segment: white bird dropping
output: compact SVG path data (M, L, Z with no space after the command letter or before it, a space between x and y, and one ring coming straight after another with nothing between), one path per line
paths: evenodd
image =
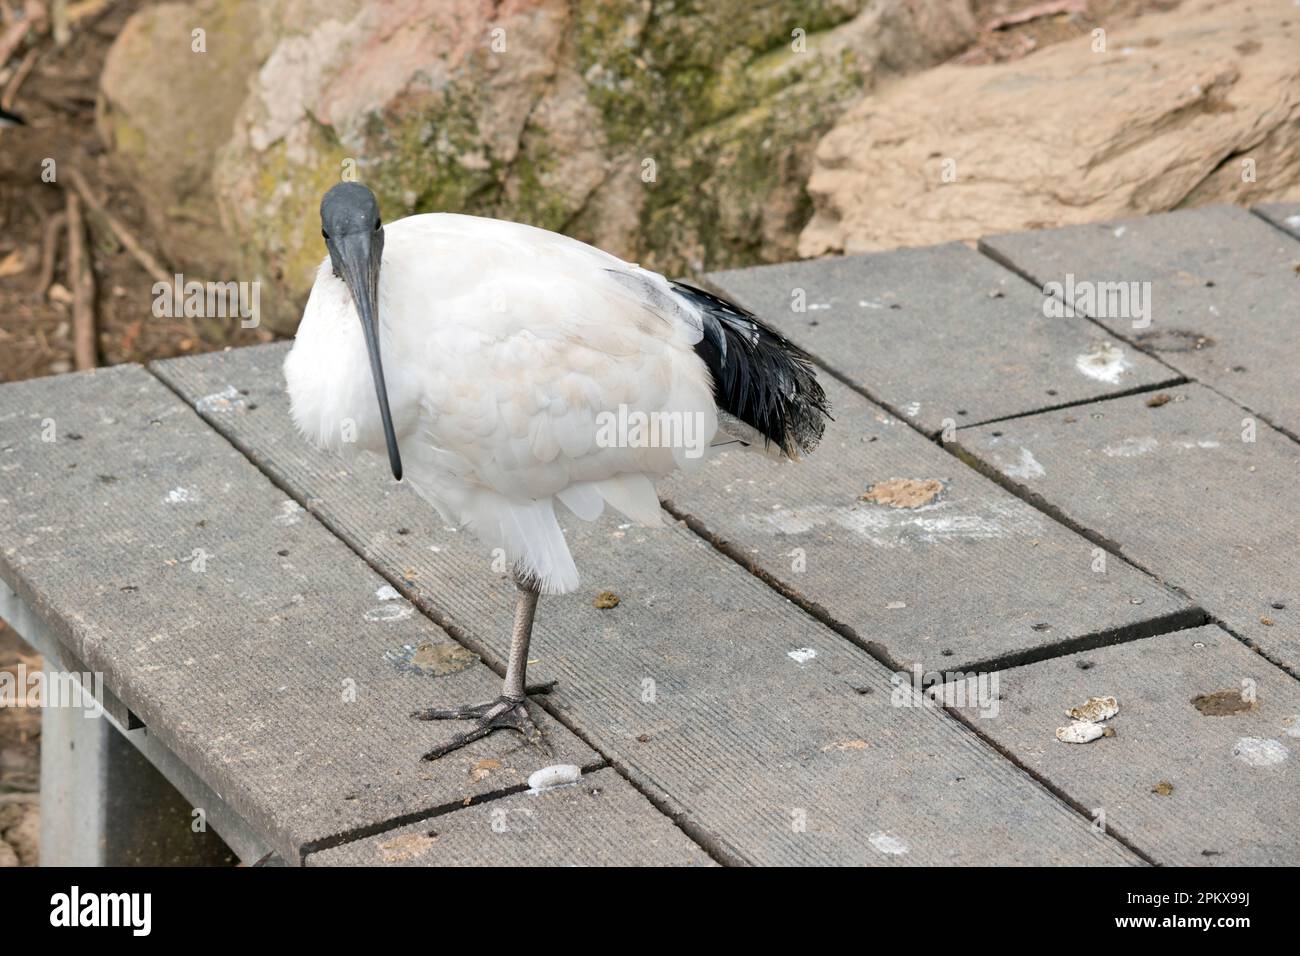
M578 766L570 764L557 764L540 769L529 776L528 780L529 792L534 794L559 787L575 785L581 779L581 770Z

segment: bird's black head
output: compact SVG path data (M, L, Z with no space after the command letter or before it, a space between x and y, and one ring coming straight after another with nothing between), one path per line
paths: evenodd
M379 280L384 242L384 234L377 201L373 193L360 183L344 182L331 187L321 201L322 236L329 252L334 273L347 284L363 329L382 419L391 468L395 479L402 480L402 466L390 412L379 349Z
M321 201L322 236L328 240L358 233L372 233L382 229L378 203L370 189L358 182L342 182L329 189Z

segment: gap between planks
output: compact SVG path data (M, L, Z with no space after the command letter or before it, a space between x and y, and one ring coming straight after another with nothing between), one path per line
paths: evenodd
M310 855L321 852L417 823L442 817L470 807L476 807L527 791L529 787L527 782L476 796L470 803L460 800L405 814L376 823L353 827L336 834L309 841L299 847L299 864L304 865ZM581 768L582 777L610 766L608 760L602 759Z

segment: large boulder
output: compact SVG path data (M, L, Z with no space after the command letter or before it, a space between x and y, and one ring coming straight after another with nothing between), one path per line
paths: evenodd
M1219 201L1253 202L1300 197L1300 7L1281 0L1202 0L1170 13L1148 15L1109 31L1056 45L1014 62L983 66L948 64L904 80L863 100L844 115L818 145L809 187L817 211L799 238L798 252L806 257L971 239L990 233L1109 219Z
M232 124L247 96L245 78L269 52L244 4L214 2L166 3L144 7L130 18L110 49L102 73L97 118L100 135L137 181L152 233L162 242L171 263L206 277L232 269L239 259L234 244L218 229L212 180L213 158L229 139Z
M439 210L507 217L566 232L667 272L791 258L811 208L804 190L816 142L847 106L880 81L932 65L963 48L976 34L968 0L816 0L787 6L725 0L702 4L652 4L646 0L396 0L382 5L349 0L327 6L296 0L196 0L142 10L119 40L103 80L102 122L123 160L151 173L145 199L161 219L180 205L212 235L229 236L241 251L241 278L260 278L281 294L263 297L263 312L277 328L290 329L321 252L317 207L321 192L347 174L375 188L387 217ZM146 45L208 24L208 60L144 57Z

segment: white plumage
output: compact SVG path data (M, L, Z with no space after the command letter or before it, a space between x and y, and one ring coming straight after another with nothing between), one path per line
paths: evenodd
M451 524L464 527L534 575L547 594L573 591L580 578L557 519L557 501L582 520L594 520L607 504L639 524L658 525L661 512L653 481L677 468L694 468L702 460L677 447L611 447L599 441L601 413L616 415L620 410L692 415L698 439L708 444L719 427L712 375L695 348L704 334L705 315L664 278L575 240L525 225L452 214L428 214L386 223L378 290L378 336L393 421L407 480ZM345 452L353 448L384 452L385 439L362 331L348 286L326 258L320 268L285 370L296 426L321 447Z
M471 728L423 755L434 760L504 728L545 744L526 707L527 698L554 686L527 684L528 654L539 594L573 591L580 579L556 515L557 501L580 519L594 520L608 505L642 525L660 524L661 509L652 481L676 469L698 466L722 419L742 439L795 458L821 438L828 407L807 355L733 303L627 263L575 240L524 225L457 215L418 215L383 226L374 194L356 182L332 187L321 202L322 233L329 255L318 272L285 372L295 423L306 436L328 449L386 451L394 478L407 480L448 522L464 527L511 562L517 591L514 624L501 695L483 704L424 709L411 716L426 721L473 721Z

